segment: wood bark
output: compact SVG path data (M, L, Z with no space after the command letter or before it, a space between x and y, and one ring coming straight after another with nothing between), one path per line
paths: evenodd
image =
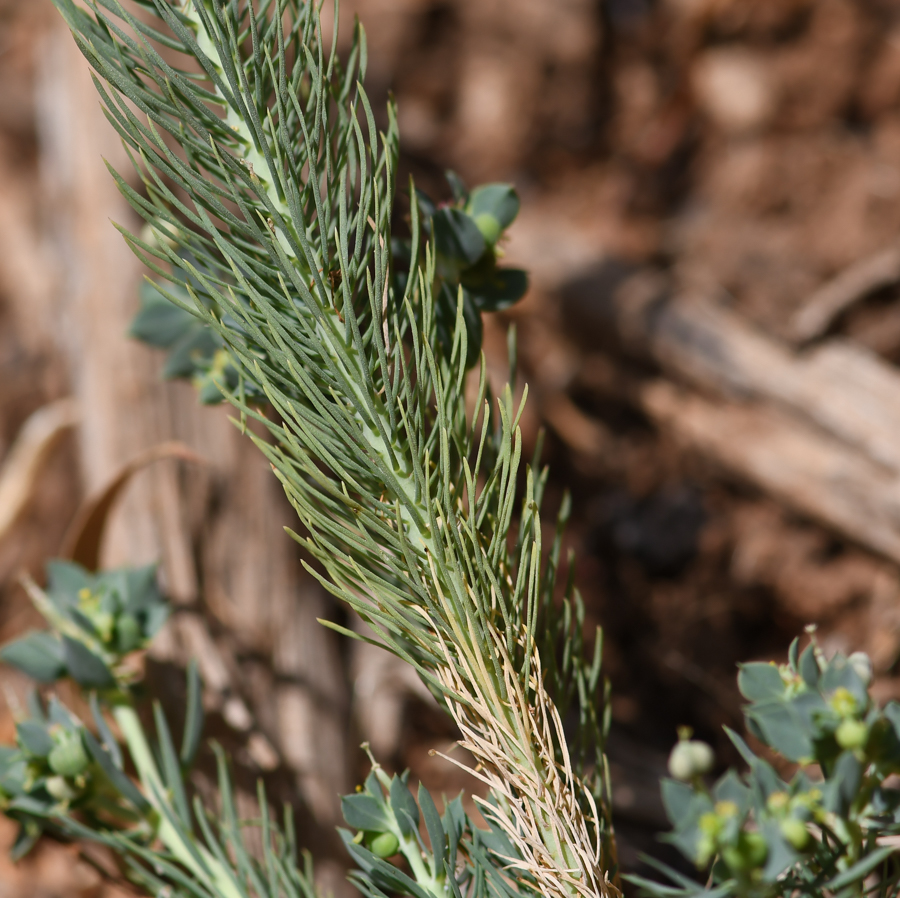
M900 562L900 375L895 368L866 350L845 340L833 339L806 351L796 352L770 338L727 309L699 296L670 295L667 283L653 275L638 274L594 301L584 312L595 324L611 329L627 350L653 359L666 374L689 389L662 382L648 384L639 396L644 409L661 425L676 432L686 442L790 506L893 561Z
M749 480L771 496L832 527L846 537L900 563L900 480L892 473L827 434L818 433L785 411L763 404L714 401L659 380L642 391L642 406L655 421L675 433L682 441L715 460L742 479Z

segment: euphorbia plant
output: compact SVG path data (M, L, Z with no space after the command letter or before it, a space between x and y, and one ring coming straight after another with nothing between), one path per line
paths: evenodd
M411 186L405 198L397 192L398 136L394 106L388 103L381 132L363 87L367 57L364 30L357 24L348 53L339 57L337 28L324 45L320 3L286 0L54 0L93 70L106 113L132 155L141 189L117 172L111 174L146 225L125 237L153 274L132 333L170 351L167 374L195 378L204 401L223 400L268 430L268 440L249 434L270 461L299 517L296 537L314 560L308 571L370 624L371 640L410 663L455 721L489 792L479 806L489 828L478 828L454 800L442 809L423 788L414 797L404 777L389 777L377 764L359 792L344 799L346 849L358 868L351 878L366 895L464 896L536 894L566 898L607 896L618 891L603 747L608 708L600 675L600 635L586 654L582 606L570 575L559 583L566 501L551 545L545 551L540 512L547 472L522 463L521 402L508 384L493 395L481 351L482 315L515 303L528 287L524 272L502 267L499 241L519 209L510 185L486 185L470 192L451 173L452 201L438 207ZM218 818L190 796L186 780L200 734L199 687L192 673L185 742L177 752L162 712L155 713L156 747L140 723L125 655L145 644L163 615L146 572L93 577L74 567L55 567L47 593L31 590L52 629L6 648L5 658L48 682L69 675L93 694L94 726L87 729L57 702L32 702L31 719L19 721L17 747L0 755L0 801L22 825L22 851L43 828L108 844L129 860L132 877L154 893L233 898L313 894L308 869L299 868L288 815L284 831L274 828L261 793L262 852L248 850L222 760ZM873 708L858 659L824 659L811 648L784 668L747 666L741 676L753 732L792 762L820 765L786 781L734 737L751 768L745 780L731 773L708 788L709 752L686 737L673 756L673 772L685 780L664 786L676 844L699 866L713 866L708 889L671 870L675 886L634 880L657 895L771 895L896 889L894 832L897 803L886 778L898 764L894 711ZM106 717L115 719L138 778L134 781ZM405 202L410 216L403 237L391 224Z
M207 399L217 392L237 409L240 426L251 417L268 429L270 440L251 436L269 459L300 519L296 536L316 562L309 570L370 624L373 640L412 664L457 723L491 795L481 806L497 838L472 837L470 888L479 893L489 869L503 870L504 889L562 896L595 896L614 891L615 863L605 803L599 637L593 655L583 654L581 604L572 586L557 590L561 532L545 555L539 511L546 474L522 464L521 410L508 385L494 399L480 352L482 314L516 301L526 289L525 274L499 266L498 242L519 208L515 192L505 184L467 192L454 177L454 202L435 208L410 185L408 241L393 233L398 145L395 110L388 104L381 133L362 85L368 54L359 25L344 59L337 54L337 30L324 45L320 3L295 0L87 0L55 0L97 77L106 114L131 153L142 189L114 171L117 184L147 225L140 235L122 232L158 279L154 288L172 307L150 294L135 330L174 349L170 373L196 375ZM373 891L391 874L365 838L354 850ZM435 861L428 889L452 890L457 874ZM568 746L561 721L570 713L578 721L579 741ZM450 819L443 830L448 844L464 831ZM397 828L407 826L411 808L394 810ZM474 366L475 403L466 404L467 381ZM160 807L160 827L176 824ZM177 309L193 317L171 324Z
M715 894L757 898L794 895L896 895L900 889L900 860L897 850L900 827L900 704L893 702L880 709L868 693L873 669L865 653L826 657L813 639L801 653L798 639L791 645L788 664L756 663L742 665L737 684L748 703L745 710L748 731L761 745L756 753L735 731L726 731L749 767L743 776L730 769L710 786L705 775L711 772L711 751L685 733L669 759L672 779L663 782L663 800L675 831L667 838L709 878L706 888L663 866L673 884L666 886L633 877L633 881L658 898Z

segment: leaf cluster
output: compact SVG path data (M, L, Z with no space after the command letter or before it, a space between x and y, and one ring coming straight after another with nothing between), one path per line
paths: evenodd
M102 744L53 696L45 708L36 692L29 696L29 717L17 722L15 746L0 746L0 810L19 825L18 835L11 851L12 858L18 859L28 852L45 831L57 834L64 833L66 828L60 817L75 813L91 828L103 830L111 825L132 826L140 819L140 810L146 803L113 759L121 756L95 701L92 706L102 737Z
M461 795L449 801L444 797L445 813L440 814L430 794L420 783L416 797L408 785L408 774L390 777L373 761L372 771L358 792L342 797L342 813L349 828L339 831L358 869L351 874L351 879L368 898L382 898L385 892L415 898L479 898L484 895L511 898L519 894L508 873L497 861L498 857L515 858L516 850L496 825L483 830L475 826L463 808Z
M26 583L33 602L53 629L49 631L32 631L0 649L0 658L18 668L39 682L49 683L70 675L82 688L115 689L127 683L129 673L121 665L122 659L132 651L145 647L167 619L170 608L157 587L155 565L134 569L117 569L94 575L72 562L54 561L47 564L48 586L45 592L31 583Z
M526 271L499 266L503 236L518 214L520 202L513 185L498 183L482 185L469 193L455 173L447 171L447 177L456 192L453 204L436 205L421 189L416 192L421 216L421 237L433 237L438 257L433 292L436 297L437 336L447 351L451 351L458 296L462 295L464 319L467 331L467 369L477 363L483 338L482 313L508 309L527 293L528 279ZM222 339L191 311L191 295L177 282L161 291L154 281L147 280L140 289L140 308L129 327L129 336L169 353L161 373L165 379L192 379L202 404L217 404L224 398L218 382L222 381L232 392L238 385L238 372L227 357ZM393 236L391 269L393 295L404 296L409 278L413 240ZM245 394L250 399L264 400L264 393L248 378L243 383ZM328 272L333 287L340 283L340 270ZM158 236L151 230L142 237L149 244L154 244ZM418 265L421 271L426 262L420 239ZM188 271L181 275L196 288ZM167 298L167 292L178 300L177 304Z
M728 895L751 896L897 894L900 890L900 865L894 841L900 830L900 793L895 780L900 771L900 704L891 702L881 709L870 697L871 662L863 653L826 659L814 640L801 652L795 639L786 665L757 663L742 665L737 684L749 703L744 710L749 730L765 749L770 761L753 750L736 732L726 731L750 768L743 776L730 769L709 787L699 773L684 772L686 781L664 780L662 797L674 831L666 838L701 869L710 870L710 884L705 888L667 868L662 869L676 885L663 885L635 877L631 880L656 897ZM796 772L787 780L778 772L793 765Z
M346 60L323 43L319 4L292 0L174 0L89 0L83 5L56 0L94 71L107 115L132 153L141 190L114 172L122 193L148 224L153 240L126 233L126 238L159 277L169 300L199 318L222 347L203 371L245 420L253 417L268 430L268 440L251 434L270 461L301 521L296 538L310 551L312 573L370 623L374 641L410 662L459 722L498 799L491 812L523 856L522 865L550 895L603 894L614 861L604 795L602 685L598 654L586 655L581 604L570 578L560 607L561 528L545 558L540 512L547 472L525 465L518 421L523 409L508 386L495 400L480 353L480 311L513 302L525 289L524 275L499 268L497 242L519 207L509 185L492 185L467 193L458 183L453 204L427 210L411 188L408 265L397 264L391 227L398 148L395 112L389 104L381 133L362 85L367 56L364 32L357 25ZM583 725L583 742L570 754L561 720L569 705Z
M483 337L482 314L510 308L524 296L528 287L528 274L520 269L502 267L498 264L502 254L500 244L506 231L518 215L520 202L513 185L498 183L481 185L469 192L458 175L449 170L446 175L453 191L453 201L439 206L420 190L417 194L424 235L432 240L436 258L434 284L436 335L445 352L451 353L458 302L461 298L467 339L466 368L474 367L479 358ZM404 292L412 245L411 241L394 237L392 244L398 292Z
M70 562L56 561L47 564L48 590L28 584L31 600L47 621L50 629L32 632L0 648L0 658L48 687L67 677L89 693L93 727L87 727L52 695L46 705L35 690L28 697L28 716L17 721L15 746L0 747L0 807L21 826L13 855L22 856L44 831L70 836L74 825L97 832L126 831L141 842L151 840L158 826L152 802L135 785L126 772L125 759L105 715L131 708L136 671L128 656L146 647L168 616L169 606L157 587L154 567L116 569L95 575ZM181 776L191 766L199 744L203 721L199 678L193 665L188 676L188 710L180 756L175 755L164 719L157 713L166 786L184 806Z

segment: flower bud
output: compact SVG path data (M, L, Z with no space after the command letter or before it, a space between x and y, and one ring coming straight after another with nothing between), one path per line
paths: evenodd
M715 760L712 748L706 743L696 740L680 740L673 748L669 758L668 765L669 773L673 778L683 781L689 781L712 770Z

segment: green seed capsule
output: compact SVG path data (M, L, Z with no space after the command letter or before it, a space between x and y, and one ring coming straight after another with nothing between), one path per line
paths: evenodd
M396 854L399 849L399 841L396 835L390 832L384 832L374 836L368 844L369 849L379 858L388 858Z
M116 644L117 650L123 654L130 652L139 647L143 639L143 635L138 621L132 616L128 614L124 614L118 617L115 627L116 635Z
M867 742L869 730L867 726L864 722L852 719L844 719L835 732L835 739L840 747L849 750L855 750L863 748Z
M782 821L780 825L781 832L787 842L797 850L802 850L807 846L810 836L805 824L800 820L796 818L789 818Z
M722 857L725 862L734 872L748 872L762 866L766 859L768 852L768 847L765 840L759 833L751 832L742 832L738 838L737 844L722 849Z
M89 764L89 760L85 751L81 737L77 734L67 734L52 750L48 757L49 766L54 773L66 777L73 777L83 772Z

